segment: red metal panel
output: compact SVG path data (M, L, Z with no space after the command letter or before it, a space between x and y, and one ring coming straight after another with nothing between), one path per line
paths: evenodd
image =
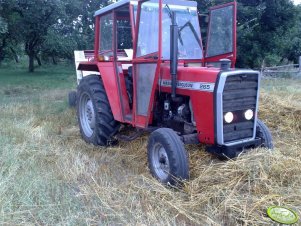
M133 105L132 118L133 122L132 124L139 127L139 124L140 120L136 119L137 99L137 89L136 82L137 78L135 70L135 65L133 65L133 87ZM133 62L136 57L137 49L138 41L137 43L138 38L138 34L140 18L141 8L142 1L138 1L137 16L135 25L134 30L134 34L135 34L133 38L134 41L133 46ZM132 21L133 23L133 20Z
M125 76L122 69L122 65L119 61L117 64L118 70L117 69L119 78L121 93L121 97L123 109L124 114L127 115L131 114L131 112L129 104L129 98L126 89Z
M123 117L121 109L120 93L119 92L117 81L116 69L113 62L99 62L97 65L103 81L104 85L108 98L114 118L114 119L118 121L123 122Z
M210 144L214 144L214 128L215 130L214 121L214 97L213 93L205 92L199 92L193 91L190 96L191 98L192 106L196 123L198 134L199 141L202 143Z
M200 142L210 144L214 144L214 133L215 128L214 124L215 120L214 111L214 92L209 92L185 89L177 89L176 91L178 95L190 96L192 102L192 106L193 110ZM183 65L179 65L178 72L178 81L199 82L212 83L216 84L217 76L220 71L215 68L193 68L183 67ZM169 65L165 64L161 69L161 79L171 80ZM160 87L160 92L166 92L171 93L171 87Z
M184 67L183 65L179 65L178 68L178 72L177 77L178 75L178 80L184 81L201 82L206 82L215 83L217 74L221 71L220 70L216 68L198 67ZM169 64L167 63L161 65L161 78L164 79L171 79L170 72Z
M94 60L97 61L98 61L99 49L100 32L100 17L98 16L96 17L95 18L95 36L94 51Z
M146 124L146 117L144 116L136 115L135 120L135 127L141 128L145 128L147 127Z
M133 46L134 46L136 42L135 39L136 38L135 31L135 22L136 18L133 17L135 17L134 10L134 6L130 4L129 7L130 16L131 28L133 42Z

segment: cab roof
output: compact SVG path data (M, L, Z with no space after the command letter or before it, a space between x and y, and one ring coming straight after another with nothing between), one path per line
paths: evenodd
M130 0L121 0L117 2L109 5L95 12L94 16L98 16L99 15L104 14L114 9L122 6L127 4L128 3L132 1ZM137 2L137 0L134 1Z
M121 0L117 2L109 5L95 12L94 16L96 16L104 14L122 6L123 6L129 3L135 4L136 3L137 5L138 0ZM164 4L179 5L191 7L197 7L197 2L193 1L177 0L164 0Z

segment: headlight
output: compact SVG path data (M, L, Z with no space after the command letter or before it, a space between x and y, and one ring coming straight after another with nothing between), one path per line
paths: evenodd
M229 112L224 115L224 119L226 123L231 123L233 121L234 117L233 113L231 112Z
M250 120L254 117L254 113L253 110L249 109L250 110L245 111L244 115L246 120Z

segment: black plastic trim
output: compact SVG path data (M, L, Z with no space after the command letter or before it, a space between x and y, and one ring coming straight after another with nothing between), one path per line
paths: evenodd
M235 157L245 149L243 148L255 148L261 145L262 145L263 142L261 138L255 138L254 140L245 142L243 143L236 144L232 146L228 146L222 145L223 146L218 145L208 146L206 147L206 151L213 154L220 156L226 156L230 158L234 158Z

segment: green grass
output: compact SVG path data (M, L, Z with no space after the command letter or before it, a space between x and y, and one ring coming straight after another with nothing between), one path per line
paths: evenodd
M10 87L14 86L20 86L23 88L37 90L49 89L64 88L68 88L73 87L76 81L76 77L74 76L75 72L75 68L73 64L70 65L65 64L61 65L56 65L58 66L48 65L36 68L35 72L31 73L27 72L25 66L8 67L0 68L0 82L1 86L6 86Z
M68 184L57 177L57 173L55 168L57 156L52 147L58 132L58 128L52 124L51 120L57 121L57 126L71 125L75 125L76 121L74 117L67 117L63 121L60 114L74 114L71 110L66 107L67 103L66 99L68 90L75 86L74 68L68 65L50 66L37 68L35 73L30 73L26 72L26 68L21 66L14 68L0 68L0 103L1 107L0 114L0 154L1 158L0 167L0 193L2 198L0 200L0 224L7 224L11 225L22 224L50 224L63 223L74 224L73 219L68 217L81 209L82 204L76 197L71 195L71 190ZM85 221L76 221L79 223ZM50 136L54 136L51 140ZM62 219L69 219L64 221Z
M7 66L0 68L0 225L176 225L235 225L240 224L253 225L271 225L272 221L265 216L266 206L280 204L299 210L301 206L300 131L298 126L300 91L300 81L290 80L267 80L263 82L264 95L261 116L273 130L276 147L275 155L260 149L239 157L236 161L220 162L215 157L205 153L203 146L188 146L190 156L191 179L182 190L166 188L150 176L147 166L146 149L148 136L144 136L132 142L120 142L117 147L101 148L86 144L80 137L75 110L67 107L67 95L69 90L74 88L76 83L75 73L73 65L62 65L37 68L34 74L27 73L24 64L13 68ZM291 117L296 117L296 122L291 126L292 121L286 113L291 113ZM290 101L290 108L286 109L286 101Z

